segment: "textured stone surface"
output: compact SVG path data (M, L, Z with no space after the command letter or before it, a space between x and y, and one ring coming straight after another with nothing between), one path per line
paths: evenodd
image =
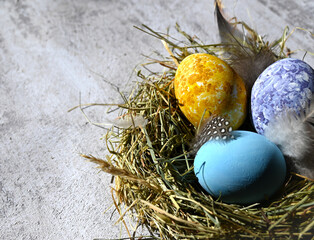
M128 236L121 225L113 225L117 215L111 216L113 208L104 214L103 212L112 205L110 189L111 176L98 172L93 165L83 160L77 155L82 152L102 157L106 154L104 144L100 138L105 131L87 124L82 114L78 111L67 113L68 109L79 103L79 92L83 102L117 102L121 101L108 82L113 82L125 92L129 91L134 79L130 77L135 65L143 61L143 54L150 54L153 50L163 50L161 42L134 29L133 25L145 24L157 30L165 32L167 27L174 26L177 21L183 29L198 36L206 43L213 43L218 41L212 1L164 0L103 0L54 0L0 0L0 188L0 239L72 239L115 238ZM272 40L281 35L284 26L289 25L291 29L296 26L305 27L313 32L313 1L272 1L268 0L250 1L225 1L230 16L236 15L240 19L245 21ZM307 33L297 30L287 42L291 49L303 48L314 52L313 42ZM105 108L97 107L88 111L89 116L95 121L100 122L105 120ZM308 54L305 59L313 67L313 58ZM105 82L98 74L104 76Z

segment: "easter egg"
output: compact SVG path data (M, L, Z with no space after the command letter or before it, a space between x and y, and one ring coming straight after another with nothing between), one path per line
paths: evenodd
M233 131L234 138L227 141L219 140L214 140L206 142L199 150L196 155L194 162L194 171L201 186L213 197L218 198L227 203L246 204L250 204L263 201L269 198L278 191L285 181L286 171L286 165L284 157L278 147L267 139L262 135L253 132L243 131Z
M282 112L291 109L299 113L307 107L314 91L314 70L305 62L297 59L288 58L277 61L265 69L253 85L251 99L251 104L252 120L256 130L258 133L263 134L270 121L274 120L274 118Z
M176 72L174 84L176 98L177 98L181 110L188 120L196 127L198 126L203 116L204 120L210 117L211 114L227 118L230 122L233 129L237 129L243 122L246 116L246 89L243 81L233 70L229 65L222 60L209 54L197 53L188 56L181 62Z

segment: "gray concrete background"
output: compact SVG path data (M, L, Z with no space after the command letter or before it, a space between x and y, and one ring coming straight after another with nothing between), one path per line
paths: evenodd
M192 1L188 0L102 0L53 0L0 0L0 239L82 239L127 237L126 231L119 225L113 225L117 217L117 213L110 219L113 208L104 213L106 209L112 206L110 176L99 172L94 165L85 161L79 157L78 153L91 153L96 156L104 157L106 153L104 144L100 137L104 134L104 130L90 125L79 111L67 113L68 109L79 103L79 92L84 103L97 102L120 102L118 94L113 91L110 85L95 73L102 75L108 81L115 83L125 92L130 91L134 79L130 77L136 64L143 62L142 54L149 54L155 50L163 50L162 44L157 40L148 36L133 28L143 23L157 30L165 32L167 27L173 27L177 21L185 31L199 36L205 43L213 43L218 41L214 12L213 1L209 0ZM236 1L224 1L230 16L236 16L272 40L280 36L285 26L306 28L313 31L314 2L310 0L297 1L289 0L272 1L268 0L250 1L240 0ZM287 43L292 50L302 48L314 52L314 41L303 31L296 31ZM105 120L105 108L95 107L87 112L93 120L100 122ZM305 60L313 66L313 57L308 54ZM297 56L302 58L304 51Z

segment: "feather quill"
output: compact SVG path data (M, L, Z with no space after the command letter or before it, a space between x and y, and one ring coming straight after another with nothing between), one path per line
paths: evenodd
M265 130L264 134L268 139L276 144L287 158L287 160L292 170L301 175L314 179L314 94L313 94L309 105L305 111L300 114L291 109L288 109L277 116L274 121L270 122Z
M225 43L225 58L228 59L229 63L232 67L242 78L246 84L246 88L248 92L248 98L250 98L250 93L253 85L256 80L261 73L270 65L275 62L276 56L268 45L263 42L261 37L252 29L244 23L238 23L232 24L226 20L222 13L221 2L220 0L215 0L215 12L220 36L222 43ZM236 24L241 24L247 30L246 34L242 31L240 31L236 28Z

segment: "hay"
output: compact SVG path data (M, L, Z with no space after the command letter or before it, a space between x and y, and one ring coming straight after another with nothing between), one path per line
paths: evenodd
M220 55L224 50L224 44L204 45L197 38L193 38L176 26L177 31L185 37L185 42L173 39L166 34L159 33L144 25L139 30L158 38L164 42L171 57L164 57L160 56L161 60L148 59L148 64L143 65L145 69L151 64L158 64L167 68L162 72L154 72L145 76L140 70L136 73L140 80L129 97L124 97L125 103L117 106L122 110L121 115L131 117L131 126L127 128L112 127L104 137L110 154L104 159L99 159L89 155L81 155L99 165L100 169L115 176L115 186L113 190L113 201L121 216L117 221L124 221L124 216L129 213L135 216L138 221L137 226L146 225L153 236L158 235L157 239L272 239L310 239L313 235L313 227L314 187L312 181L292 173L288 178L281 192L266 203L243 206L232 204L226 204L213 198L201 189L193 172L193 157L189 152L189 143L193 140L196 130L181 112L174 94L173 81L177 64L190 54L197 52L204 52L216 55ZM267 47L273 51L278 59L286 57L285 44L290 31L286 28L282 37L273 43L264 42L263 38L250 29L255 43L253 51L258 51L262 48ZM138 116L142 116L146 119L146 123L141 125L136 124L132 119ZM135 234L129 233L130 238L135 238ZM228 49L232 54L232 45ZM245 28L246 24L239 23Z

